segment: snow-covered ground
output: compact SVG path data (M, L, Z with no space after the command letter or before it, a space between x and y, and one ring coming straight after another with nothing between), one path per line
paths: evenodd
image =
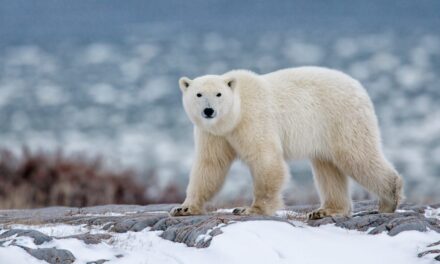
M90 245L74 238L62 239L55 239L38 246L34 244L32 239L28 237L15 237L15 244L31 248L51 248L66 249L73 253L76 259L75 263L85 263L102 259L110 260L106 263L134 264L139 263L181 264L232 263L333 263L356 263L360 264L383 263L397 263L401 264L424 263L432 263L434 255L427 255L421 258L416 255L427 250L426 246L440 239L440 234L433 231L423 232L407 231L392 237L384 233L376 235L369 235L363 232L346 230L332 225L326 225L319 227L310 227L301 222L295 221L288 223L272 221L250 221L233 223L227 226L220 226L223 234L215 236L208 248L195 248L163 239L159 236L162 231L151 231L147 228L140 232L114 233L112 238L98 244ZM17 225L10 227L24 229L31 228L47 235L59 237L90 232L91 234L106 232L98 227L74 226L59 224L57 225L31 226ZM0 247L0 264L12 264L45 263L30 256L25 250L15 246ZM438 217L438 212L429 211L428 215ZM439 245L428 249L440 249Z

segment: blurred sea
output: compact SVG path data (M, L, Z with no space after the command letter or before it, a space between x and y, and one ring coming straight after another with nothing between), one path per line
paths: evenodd
M197 0L189 2L176 0L160 1L75 0L13 1L0 0L0 146L18 151L23 146L46 150L62 149L68 153L83 153L87 155L103 155L110 167L133 167L140 171L154 171L163 184L173 180L185 186L193 154L192 127L182 108L177 81L180 76L194 77L208 73L219 74L232 69L244 68L264 74L282 68L306 65L318 65L339 69L359 79L367 89L375 105L381 127L385 153L405 178L408 199L430 201L440 198L440 4L437 0L417 1L348 1L231 1ZM313 195L311 172L306 162L294 162L292 168L292 180L287 193L305 199ZM244 192L251 194L250 176L243 164L237 163L233 168L222 196Z

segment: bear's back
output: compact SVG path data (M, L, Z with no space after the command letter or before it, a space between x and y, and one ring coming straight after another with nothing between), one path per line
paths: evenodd
M281 70L266 74L260 75L247 71L234 71L229 73L237 77L244 112L241 114L254 116L258 115L263 116L270 113L278 126L279 135L283 142L285 152L288 156L297 157L304 157L314 151L324 153L331 143L331 131L338 131L342 129L348 133L352 130L348 121L362 119L368 123L375 122L374 111L370 100L366 92L359 82L344 73L330 69L318 67L299 67ZM254 122L261 122L256 118Z

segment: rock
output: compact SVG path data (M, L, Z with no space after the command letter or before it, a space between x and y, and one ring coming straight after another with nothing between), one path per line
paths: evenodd
M97 244L104 240L110 239L112 236L109 234L95 234L85 233L87 234L70 235L72 236L57 237L60 239L66 239L73 238L78 239L84 241L84 243L89 244Z
M52 237L46 235L38 231L34 230L14 229L12 229L5 232L0 235L0 239L5 238L7 238L15 235L19 237L26 236L32 238L34 242L36 245L40 245L44 243L52 240Z
M126 219L120 222L117 222L111 229L111 231L119 233L124 233L130 230L130 228L134 226L135 223L136 225L136 219Z
M75 258L71 252L67 250L62 249L50 248L41 248L33 249L21 246L24 249L31 255L38 259L43 260L51 264L69 264L74 262Z
M216 227L220 224L224 224L227 220L223 218L219 217L207 216L199 216L194 218L190 217L184 217L180 223L166 229L161 235L162 238L177 242L184 243L189 246L196 247L208 247L212 238L208 232ZM197 239L201 236L205 236L207 239Z
M429 254L435 254L440 253L440 249L436 249L432 250L429 250L422 252L418 254L418 257L422 257Z
M427 250L418 254L418 257L422 257L429 254L436 254L440 253L440 249L430 249L432 250ZM438 241L433 243L432 243L427 246L428 248L433 247L440 245L440 241ZM434 256L434 260L440 261L440 254L435 257Z
M314 227L318 227L322 225L330 224L334 224L335 223L333 219L334 218L328 217L327 218L312 220L307 220L307 224Z
M179 221L179 217L166 217L158 221L151 227L153 231L154 230L160 230L164 231L170 226L176 225L181 223L180 222L185 218L191 218L196 219L200 216L192 216L188 217L180 217L180 219Z
M72 216L79 213L79 208L61 207L57 207L50 207L34 209L7 210L5 210L0 213L2 216L0 219L0 223L26 224L40 224L48 222L52 220Z
M138 219L134 225L130 228L130 231L138 232L146 228L146 227L150 227L154 225L160 220L168 216L166 215L161 215L159 216L154 217L150 217L143 219Z
M433 247L439 245L440 245L440 241L439 241L432 243L427 246L428 247Z
M102 229L104 230L108 230L112 227L113 227L115 223L108 223L104 225Z
M348 219L345 221L338 224L336 225L343 228L359 230L360 231L366 231L371 228L374 227L378 227L382 225L387 222L390 218L386 215L382 214L375 213L377 214L370 214L358 215Z
M353 217L329 217L317 220L310 220L306 223L311 226L318 226L328 224L334 224L337 226L348 229L363 231L371 230L368 234L376 234L386 232L392 236L396 235L404 231L414 230L422 232L429 230L440 232L440 220L433 218L428 218L424 216L424 211L428 207L405 204L401 206L400 210L409 210L404 212L398 212L390 214L378 213L375 209L376 206L370 201L355 203ZM291 210L295 210L295 207L291 207Z
M154 230L163 231L160 236L171 241L183 243L192 247L207 247L214 236L221 234L220 225L228 225L234 222L262 220L280 221L290 224L290 220L302 221L311 226L318 226L328 224L332 224L345 229L357 230L374 234L385 232L392 236L408 230L424 231L429 230L440 232L440 219L425 217L424 213L427 206L408 204L401 205L398 212L391 214L382 214L377 212L377 201L362 201L353 203L353 217L332 217L316 220L305 221L305 214L319 207L316 205L289 206L279 217L259 216L239 216L231 214L214 212L206 215L179 217L171 217L167 212L177 204L139 206L141 205L107 205L82 208L55 207L27 210L6 210L0 211L0 227L6 227L10 224L20 223L37 224L62 223L75 225L98 226L109 233L102 235L81 234L62 238L76 238L92 244L111 238L112 232L119 233L124 233L129 231L138 232L148 228ZM15 235L26 235L33 238L37 245L53 239L35 230L26 230L12 229L3 233L0 237L6 238ZM436 204L429 207L434 208Z
M85 264L103 264L103 263L108 261L109 260L101 259L99 260L88 262Z
M97 206L82 208L78 209L80 214L105 214L109 213L114 214L132 214L150 212L168 212L179 204L153 204L151 205L147 205L143 206L139 205L105 205Z
M390 231L388 233L390 236L394 236L404 231L416 230L417 231L424 232L428 230L429 223L426 222L428 221L424 221L417 217L411 216L409 217L395 218L390 221L387 225L387 229Z
M156 225L152 227L152 230L165 230L161 235L162 238L176 242L184 243L189 246L199 248L204 247L208 247L213 237L222 233L218 227L236 222L265 220L278 221L284 222L293 226L290 222L285 219L282 219L278 217L268 216L238 216L230 214L212 214L208 215L183 217L176 217L159 221Z

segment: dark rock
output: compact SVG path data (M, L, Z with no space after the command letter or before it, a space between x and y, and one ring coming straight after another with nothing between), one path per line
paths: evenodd
M440 261L440 255L437 255L434 259L438 261Z
M106 224L110 222L114 222L121 221L122 218L124 218L120 216L118 217L111 217L99 216L95 216L90 218L88 218L85 222L84 220L82 224L93 225L101 225Z
M431 244L430 244L426 247L433 247L439 245L440 245L440 241L436 241L438 242L435 242Z
M110 239L112 236L109 234L95 234L85 233L87 234L70 235L72 236L57 237L60 239L64 239L73 238L78 239L83 241L87 244L97 244L104 240Z
M26 250L29 254L38 259L43 260L51 264L69 264L74 262L75 258L71 252L67 250L62 249L50 248L43 248L33 249L21 246L22 248Z
M139 219L130 229L130 231L133 231L138 232L146 228L147 227L151 227L155 225L158 221L168 216L164 215L158 215L160 216L152 217L148 217L145 219Z
M399 206L399 209L408 211L412 211L418 213L423 214L427 207L428 206L422 205L404 204L403 204Z
M112 227L113 227L115 223L108 223L104 225L102 229L104 230L108 230Z
M440 249L436 249L432 250L429 250L422 252L418 254L418 257L422 257L429 254L436 254L440 253Z
M36 245L40 245L44 243L52 240L52 238L40 232L35 230L16 229L12 229L5 232L0 235L0 239L5 238L7 238L15 235L20 237L23 236L31 237Z
M184 219L178 224L172 227L167 228L161 235L162 238L178 242L187 244L188 246L199 247L208 247L211 240L208 236L212 235L207 232L213 229L223 222L224 224L227 220L223 218L210 216L211 217L200 216L193 219L190 217ZM199 239L199 236L207 236L208 239Z
M119 233L124 233L130 230L136 223L137 222L136 219L126 219L116 223L111 229L111 231Z
M417 231L424 232L428 230L428 225L427 221L423 221L422 219L416 217L410 216L411 217L396 218L391 220L387 225L387 229L389 230L388 234L391 236L394 236L404 231L416 230Z
M435 203L437 204L431 204L430 207L435 209L440 208L440 203Z
M386 223L383 224L378 226L374 228L369 232L367 233L370 234L374 235L379 234L383 232L387 232L390 230L387 227Z
M103 264L103 263L108 261L110 260L101 259L99 260L88 262L85 264Z
M379 214L379 212L375 210L371 210L373 211L363 211L357 212L352 214L352 217L361 217L369 215L374 215Z
M389 220L389 216L388 216L384 214L364 214L366 215L355 216L346 220L345 222L338 223L337 226L344 228L355 230L364 231L366 231L371 228L380 226L387 222Z
M335 222L333 218L331 217L327 217L325 218L314 220L309 220L308 219L307 224L311 226L316 227L323 225L330 224L334 224Z
M233 222L254 221L265 220L280 221L294 226L285 219L282 219L278 217L266 216L238 216L230 214L226 214L222 215L218 214L211 214L209 215L187 217L176 217L159 221L152 229L159 228L164 231L161 235L162 238L176 242L184 243L189 246L194 247L208 247L213 237L222 233L218 226L222 224L227 225Z
M180 221L178 217L169 217L161 219L154 224L151 229L154 230L161 230L163 231L167 229L167 227L175 225L180 224L182 218L186 218L184 217L180 217ZM189 218L193 218L192 217L196 218L198 216L193 216Z
M433 218L427 218L424 216L424 212L427 206L418 206L406 204L401 206L402 210L408 210L408 211L389 214L379 213L375 210L376 204L370 201L355 203L353 217L329 217L321 219L307 221L307 224L311 226L318 226L328 224L334 224L337 226L348 229L363 231L370 230L368 234L377 234L382 232L386 232L390 235L393 236L404 231L414 230L423 232L429 230L440 232L440 220Z

